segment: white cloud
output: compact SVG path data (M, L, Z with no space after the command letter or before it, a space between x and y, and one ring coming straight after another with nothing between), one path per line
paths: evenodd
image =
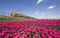
M37 19L42 18L47 14L44 12L41 13L40 11L36 11L34 14L35 16L33 17L39 18Z
M57 6L52 5L54 6L50 6L46 9L52 9L56 7Z
M47 14L44 12L40 14L43 15L43 16Z
M44 0L38 0L37 3L38 4L42 2Z
M60 15L55 15L51 13L48 12L48 13L37 11L36 11L33 16L36 18L41 19L60 19Z
M37 11L33 14L39 14L40 11Z
M36 15L45 15L45 12L40 13L40 11L36 11L35 14Z

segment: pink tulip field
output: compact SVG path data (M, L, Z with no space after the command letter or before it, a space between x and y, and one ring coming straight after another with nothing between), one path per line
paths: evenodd
M58 27L56 26L60 27L60 20L32 20L30 21L19 21L5 22L0 22L0 38L60 38L60 30L56 30L49 27L52 26Z

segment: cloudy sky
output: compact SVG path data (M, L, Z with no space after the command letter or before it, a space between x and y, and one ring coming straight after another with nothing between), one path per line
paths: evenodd
M56 19L60 19L60 0L0 0L0 15L5 15L10 16L11 12L13 12L17 11L26 15L29 16L41 19L41 18L46 19L46 18L51 19L55 18Z

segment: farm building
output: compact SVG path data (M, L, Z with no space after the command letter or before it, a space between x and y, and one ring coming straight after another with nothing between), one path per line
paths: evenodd
M24 17L26 16L20 13L13 13L15 12L11 13L11 17Z

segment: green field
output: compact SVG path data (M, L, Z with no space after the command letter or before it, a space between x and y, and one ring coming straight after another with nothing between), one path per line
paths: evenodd
M19 21L30 20L34 20L36 18L28 18L18 17L14 17L4 16L0 16L0 22L4 22L9 21L7 22L14 21Z

